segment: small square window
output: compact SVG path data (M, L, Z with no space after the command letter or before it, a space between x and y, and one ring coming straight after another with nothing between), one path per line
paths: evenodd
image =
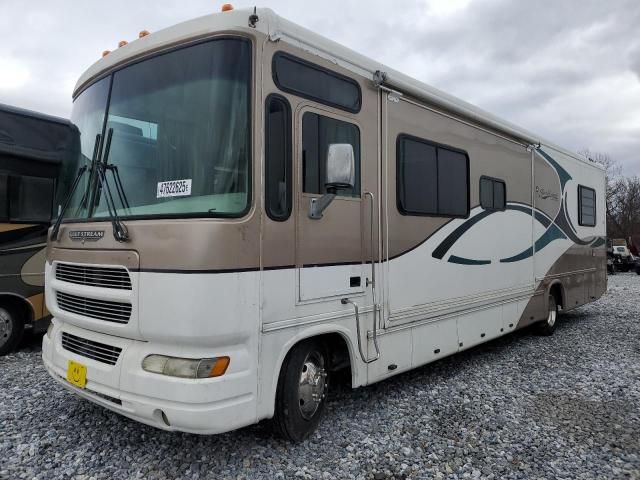
M596 193L594 189L580 185L578 187L578 209L579 225L593 227L596 225Z
M506 210L506 183L502 180L482 176L480 180L480 203L481 207L487 210Z

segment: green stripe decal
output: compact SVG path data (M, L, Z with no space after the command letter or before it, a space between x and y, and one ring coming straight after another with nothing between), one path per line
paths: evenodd
M487 265L492 262L488 260L477 260L464 258L453 255L451 255L448 260L449 263L453 263L463 265Z

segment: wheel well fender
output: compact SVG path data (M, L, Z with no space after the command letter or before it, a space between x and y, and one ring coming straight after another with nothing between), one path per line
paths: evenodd
M351 369L351 378L352 386L358 386L364 384L366 380L365 378L360 378L357 366L356 350L351 337L352 333L349 329L339 325L331 324L324 324L310 327L299 331L284 344L280 350L270 383L270 392L266 392L269 403L269 411L273 414L277 392L278 381L284 361L291 350L302 341L314 338L328 338L336 335L340 337L344 343L348 353L349 362Z
M20 316L25 324L34 322L35 314L32 306L27 300L27 299L19 295L12 293L0 293L0 306L8 309L12 312Z
M557 303L563 309L565 308L566 294L565 288L560 280L554 280L548 285L547 290L547 294L545 298L545 307L547 311L549 307L548 302L548 298L549 294L554 295Z

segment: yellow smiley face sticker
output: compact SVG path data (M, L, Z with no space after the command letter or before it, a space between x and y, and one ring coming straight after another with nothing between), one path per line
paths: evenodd
M69 360L68 364L67 373L67 380L72 384L80 388L85 388L86 384L86 366L76 362Z

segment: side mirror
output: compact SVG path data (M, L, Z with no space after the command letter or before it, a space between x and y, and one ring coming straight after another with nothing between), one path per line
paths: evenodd
M327 155L326 172L327 180L325 184L327 190L350 189L354 187L355 181L355 155L351 144L330 144Z
M338 190L352 189L355 185L355 156L353 148L351 144L330 144L327 152L326 169L326 179L325 186L328 193L319 198L312 198L310 205L309 218L314 219L318 219L322 218L324 210L331 204L335 197Z

